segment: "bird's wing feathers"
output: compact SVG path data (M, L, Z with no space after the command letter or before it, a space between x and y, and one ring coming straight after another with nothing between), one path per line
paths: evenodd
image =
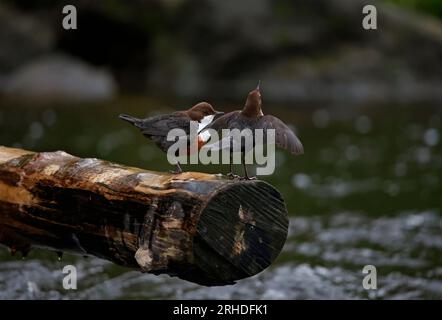
M170 114L168 115L162 115L153 117L146 119L137 126L141 131L144 135L149 136L153 135L156 136L167 136L168 132L172 129L176 128L183 129L188 135L190 132L190 118L183 115Z
M304 152L303 145L299 139L288 126L285 125L282 121L275 117L270 115L265 115L259 119L256 128L264 129L264 133L266 136L266 129L275 129L275 141L276 145L289 151L295 155L303 154Z
M208 129L212 129L218 131L218 132L223 129L226 128L230 128L229 122L230 123L232 119L236 118L240 111L234 111L229 113L228 113L216 119L205 127L202 131L204 131Z

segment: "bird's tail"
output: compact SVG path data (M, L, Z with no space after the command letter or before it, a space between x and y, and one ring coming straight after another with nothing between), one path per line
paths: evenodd
M141 122L141 119L128 115L124 114L120 114L119 117L119 118L128 122L136 126L137 126L137 124Z

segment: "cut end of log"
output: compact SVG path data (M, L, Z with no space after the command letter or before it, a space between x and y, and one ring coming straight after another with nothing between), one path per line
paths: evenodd
M97 159L84 159L72 156L62 151L54 152L36 153L19 149L0 147L0 242L15 250L20 250L27 253L31 247L51 248L55 251L66 251L96 256L124 266L155 274L167 274L207 286L232 284L237 280L255 275L269 266L281 251L286 239L288 227L287 211L280 193L270 185L262 181L241 181L224 179L218 175L189 172L178 174L159 173L120 165Z
M237 280L255 275L265 269L276 259L286 241L288 226L288 222L285 205L280 193L268 184L262 181L242 181L227 184L215 192L202 212L197 225L197 233L193 241L194 247L195 263L204 274L204 278L188 279L193 281L208 285L232 283Z

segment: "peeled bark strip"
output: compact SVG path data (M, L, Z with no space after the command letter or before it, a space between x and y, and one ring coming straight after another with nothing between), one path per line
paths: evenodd
M68 251L96 256L124 266L155 274L165 273L207 286L232 284L236 280L255 275L270 265L280 252L286 240L288 225L286 207L279 192L263 181L236 181L226 180L217 175L189 172L176 175L148 171L116 164L97 159L82 159L61 151L36 153L19 149L0 147L0 243L25 254L33 247L44 247L59 251Z

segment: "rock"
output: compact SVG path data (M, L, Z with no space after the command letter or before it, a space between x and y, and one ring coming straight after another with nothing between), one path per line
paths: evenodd
M26 64L18 68L7 77L3 79L4 85L1 89L3 94L10 96L15 96L27 98L36 98L48 100L60 99L93 100L104 100L112 98L116 94L117 86L114 79L110 73L104 70L98 69L79 60L65 55L57 54L52 54L41 57Z
M244 95L261 79L267 102L289 104L297 103L319 104L412 103L442 103L442 60L442 23L439 19L418 14L379 0L371 0L369 4L376 5L378 13L378 30L367 31L362 28L362 9L367 0L255 0L233 1L205 0L165 0L128 2L124 0L115 0L112 5L98 1L78 2L79 24L87 27L71 32L56 29L55 48L95 65L103 65L109 68L125 92L190 99L233 100L243 103ZM39 17L42 11L52 17L59 17L59 9L41 2L36 2L31 17ZM3 76L0 62L0 88L8 81L8 88L14 92L18 85ZM33 49L22 46L27 56L35 57ZM6 57L12 61L16 50L11 49ZM51 20L53 26L59 25L59 21ZM29 34L27 28L26 37L39 36ZM16 56L23 54L20 49Z
M377 6L379 29L375 31L367 31L362 28L362 7L367 4L365 0L318 0L314 3L303 0L249 0L233 2L212 0L205 0L196 5L189 5L182 10L185 23L175 33L163 35L161 44L174 50L159 51L159 55L153 58L154 72L148 72L148 90L170 94L171 89L176 96L191 99L203 96L221 100L242 100L244 95L260 80L268 102L289 104L298 102L309 103L353 104L376 103L401 103L442 102L442 64L440 58L442 54L442 24L437 19L420 15L380 1L371 1Z

